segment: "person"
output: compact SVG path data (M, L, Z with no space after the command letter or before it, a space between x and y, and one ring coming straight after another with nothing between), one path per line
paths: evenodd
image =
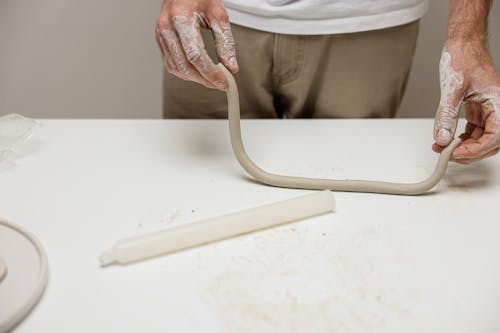
M221 0L165 0L156 25L156 38L167 73L164 77L164 118L225 118L227 114L225 96L216 91L226 89L227 83L222 72L215 64L214 58L234 73L239 87L243 118L348 117L395 117L405 89L417 40L419 21L427 10L428 0L226 0L223 5ZM455 135L460 106L464 104L467 123L461 145L453 151L452 161L467 164L497 154L500 149L500 77L495 69L487 47L487 20L491 5L489 0L451 0L447 36L439 66L441 97L435 119L433 151L439 152L450 143Z

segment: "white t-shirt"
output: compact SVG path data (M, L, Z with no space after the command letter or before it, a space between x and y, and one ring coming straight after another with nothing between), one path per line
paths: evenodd
M260 30L279 33L307 35L347 33L374 30L397 26L418 20L426 13L428 6L428 0L223 0L232 23Z

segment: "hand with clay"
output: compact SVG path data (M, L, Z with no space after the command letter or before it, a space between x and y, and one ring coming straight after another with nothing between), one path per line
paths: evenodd
M206 87L222 90L227 89L227 82L223 72L213 62L207 53L200 32L200 28L211 29L214 37L217 55L219 59L231 72L236 73L238 69L235 45L227 13L221 0L165 0L159 17L157 21L155 37L161 52L165 67L168 72L182 79L197 82Z
M448 35L448 39L442 54L440 66L441 98L435 120L434 137L436 142L433 146L434 151L439 152L453 140L457 126L460 104L464 103L467 123L465 133L461 134L462 144L455 149L452 156L452 160L458 163L467 164L489 157L498 153L500 149L500 77L493 65L487 49L486 27L489 8L489 0L472 1L464 0L452 0Z

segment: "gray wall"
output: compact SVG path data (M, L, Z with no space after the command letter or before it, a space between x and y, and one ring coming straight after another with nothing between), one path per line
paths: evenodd
M0 0L0 114L17 113L34 117L45 117L156 118L161 116L161 79L162 67L153 37L154 24L160 9L161 1L113 0ZM446 27L448 0L431 0L431 9L421 25L421 35L407 94L400 113L402 117L433 116L439 97L437 68ZM496 61L500 66L500 5L496 3L490 18L491 46Z
M161 6L161 1L118 0L0 0L0 114L15 113L38 117L161 117L161 92L162 66L153 36L155 22Z

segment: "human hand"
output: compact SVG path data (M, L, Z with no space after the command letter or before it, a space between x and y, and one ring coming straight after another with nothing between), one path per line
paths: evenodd
M452 155L452 161L463 164L468 164L496 154L500 151L500 77L493 66L486 49L481 43L466 42L464 43L447 43L443 51L440 66L441 98L439 107L435 117L434 133L435 143L432 149L438 153L452 141L455 135L459 114L460 104L464 103L467 125L464 133L460 135L462 142L454 151Z
M200 27L211 29L214 37L217 55L221 63L234 73L238 72L235 44L226 10L220 0L165 0L159 17L157 21L155 37L161 53L166 70L170 73L182 79L197 82L209 88L223 90L227 89L227 82L223 73L212 61L206 51L200 32Z

